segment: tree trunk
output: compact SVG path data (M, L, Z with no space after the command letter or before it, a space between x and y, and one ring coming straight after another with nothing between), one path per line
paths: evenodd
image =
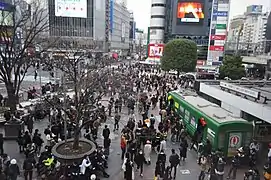
M80 132L80 128L77 128L76 127L75 134L73 145L73 149L77 150L79 147ZM79 131L77 130L79 129Z
M10 109L10 110L13 115L16 109L16 105L18 102L18 97L15 92L15 90L12 83L7 83L9 84L6 84L7 95L8 95L7 105Z

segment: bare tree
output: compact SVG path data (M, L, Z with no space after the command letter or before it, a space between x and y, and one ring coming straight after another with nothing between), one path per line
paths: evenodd
M18 102L18 98L20 87L29 68L39 57L42 52L48 49L54 42L49 42L46 37L49 29L48 14L47 10L44 6L41 0L36 0L29 4L21 0L19 0L7 10L1 11L0 18L0 80L5 84L7 92L8 99L7 104L12 113L16 110L16 105Z
M98 57L96 51L96 58L94 55L95 50L100 48L100 44L96 44L96 42L92 41L87 41L83 38L62 38L57 42L62 42L62 44L58 44L59 49L58 52L61 52L62 56L51 59L47 62L47 65L55 67L63 72L63 77L66 81L63 86L66 84L71 84L71 87L74 93L74 97L73 98L74 102L75 116L71 116L71 111L67 111L66 107L60 107L72 120L75 124L75 129L74 142L72 148L77 150L79 147L79 143L80 131L86 124L90 123L91 119L86 120L82 125L79 121L84 119L84 112L89 111L101 98L104 94L106 90L106 83L110 74L110 68L107 67L107 62L100 56Z

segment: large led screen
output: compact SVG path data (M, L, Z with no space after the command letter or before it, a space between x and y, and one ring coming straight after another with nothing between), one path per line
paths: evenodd
M68 17L86 18L87 18L87 0L56 0L55 3L55 16Z
M204 12L203 3L195 2L179 2L177 8L178 6L177 12L178 24L187 23L197 23L202 24L202 23L204 19Z

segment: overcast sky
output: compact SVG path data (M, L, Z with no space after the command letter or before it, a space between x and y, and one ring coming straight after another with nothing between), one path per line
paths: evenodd
M137 27L137 28L144 29L145 33L150 23L150 16L151 4L151 0L127 0L128 2L128 9L133 11ZM236 15L243 14L246 10L246 6L251 5L255 5L259 4L264 5L264 10L270 10L270 8L271 0L231 0L230 18Z

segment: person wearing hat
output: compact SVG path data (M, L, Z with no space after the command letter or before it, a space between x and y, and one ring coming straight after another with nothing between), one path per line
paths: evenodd
M10 180L17 180L17 178L20 174L19 165L18 167L16 159L12 159L10 162L10 164L8 168L8 175Z
M97 178L95 174L93 174L90 176L90 180L97 180Z
M148 140L147 140L145 145L144 148L144 154L146 162L146 163L150 165L151 163L150 159L150 155L152 150L152 146L150 141Z

